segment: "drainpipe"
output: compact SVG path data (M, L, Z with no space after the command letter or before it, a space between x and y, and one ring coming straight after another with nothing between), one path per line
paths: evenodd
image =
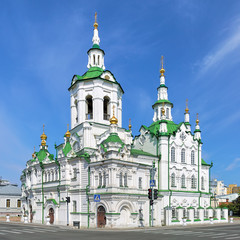
M59 177L58 182L58 187L57 188L59 200L59 208L60 206L60 192L61 178L61 169L59 161L57 160L58 152L57 145L55 144L56 153L55 162L57 164L58 168L58 176L59 174L58 179Z
M44 224L44 192L43 181L44 167L42 163L40 161L40 166L42 170L42 224Z
M199 152L200 144L200 140L198 140L198 192L200 193L199 198L199 208L200 206L200 195L201 197L200 188L200 163Z
M87 203L88 215L88 229L90 226L90 219L89 204L89 196L90 182L90 166L88 166L88 185L86 187Z
M171 207L171 201L172 191L170 189L170 183L169 185L170 179L170 161L169 163L170 159L170 156L169 158L170 154L170 136L168 136L168 191L170 192L169 199L169 207Z

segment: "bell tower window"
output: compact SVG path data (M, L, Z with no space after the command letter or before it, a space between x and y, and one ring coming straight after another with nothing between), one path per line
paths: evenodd
M96 61L95 60L95 53L93 56L93 64L94 66Z
M78 122L78 103L77 98L74 102L74 103L76 110L76 117L75 120L77 124Z
M94 119L93 118L93 103L92 96L87 96L86 99L86 109L87 111L86 116L86 120Z
M108 97L104 97L103 108L103 114L104 112L103 117L104 120L109 120L110 116L109 112L110 104L110 99Z
M100 55L98 55L98 65L100 65Z

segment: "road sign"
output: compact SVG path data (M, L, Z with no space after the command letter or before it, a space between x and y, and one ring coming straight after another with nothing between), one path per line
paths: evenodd
M100 195L96 194L94 194L94 202L100 202Z
M150 187L154 187L155 185L155 180L150 180Z

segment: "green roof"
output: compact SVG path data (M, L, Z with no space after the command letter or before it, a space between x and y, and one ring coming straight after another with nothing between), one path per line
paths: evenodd
M152 106L153 107L158 104L167 103L171 104L171 107L173 107L173 103L172 103L168 100L159 100L155 102Z
M117 142L121 144L121 145L125 145L124 144L120 138L119 137L117 133L111 133L107 139L103 141L103 144L111 142Z
M51 162L54 158L54 155L49 153L47 149L41 149L40 151L35 153L37 158L38 158L39 162L42 162L47 156Z
M66 157L67 155L72 149L71 145L68 140L67 142L64 148L63 147L63 152Z
M141 150L137 149L131 149L131 154L134 155L139 155L152 156L156 157L157 156L150 153L146 152L145 152Z
M207 166L211 166L211 164L207 164L202 158L201 160L201 164Z
M110 72L113 76L115 81L114 82L106 79L105 78L101 78L102 80L119 85L119 86L121 89L123 93L124 93L124 92L121 86L116 80L113 74L108 70L103 70L102 68L96 67L90 67L87 72L85 72L82 76L78 75L75 75L73 76L71 86L74 85L73 81L76 77L77 78L76 81L82 81L90 79L94 79L99 77L101 76L103 72ZM71 88L70 86L69 90Z
M95 49L100 49L99 45L97 44L95 44L91 47Z

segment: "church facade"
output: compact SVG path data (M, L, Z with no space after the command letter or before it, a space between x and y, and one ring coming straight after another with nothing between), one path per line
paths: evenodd
M206 163L201 157L202 147L201 134L198 117L193 133L189 121L189 110L186 106L184 121L178 124L173 122L172 113L173 104L168 99L168 89L165 84L164 67L160 71L160 82L156 101L153 105L153 123L149 126L142 125L140 129L140 135L133 138L130 124L128 129L122 128L122 99L124 92L120 84L109 70L105 69L104 57L105 53L100 47L100 39L98 33L98 25L95 17L92 49L88 49L88 70L82 75L74 75L69 89L70 95L71 117L71 129L65 133L63 143L56 147L56 156L49 153L46 141L47 137L43 130L41 137L41 143L39 151L33 153L21 175L22 189L22 205L23 211L29 222L66 225L79 224L81 228L110 227L129 227L160 226L164 224L180 224L182 218L187 218L194 223L194 219L201 221L215 216L211 207L209 185L211 165ZM158 197L153 202L149 202L148 193L150 180L154 180L154 188L158 190ZM219 220L224 217L219 215Z

